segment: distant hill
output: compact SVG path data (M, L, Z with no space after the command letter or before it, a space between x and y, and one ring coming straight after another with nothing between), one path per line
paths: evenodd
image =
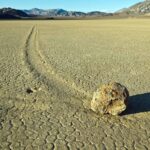
M76 16L74 17L86 16L86 13L77 11L68 11L68 16Z
M110 16L114 14L110 13L109 13L97 11L91 11L93 12L89 12L85 15L90 16Z
M46 10L35 8L28 10L22 10L29 15L45 16L54 17L58 16L61 17L61 16L64 17L64 16L67 17L65 16L75 17L90 16L103 16L110 15L110 13L101 12L99 11L95 11L87 13L82 12L78 11L69 11L62 9L50 9Z
M44 16L67 16L68 14L68 12L62 9L50 9L46 10L35 8L28 10L21 10L23 11L27 14L29 15Z
M30 16L28 15L24 12L23 11L10 8L3 8L1 9L0 10L0 19L16 19L28 17Z
M126 13L128 15L144 15L150 13L150 0L145 0L144 2L140 2L128 8L125 8L118 11L115 13L124 13L125 14Z
M4 14L0 14L0 19L20 19L20 17L12 16L14 15Z

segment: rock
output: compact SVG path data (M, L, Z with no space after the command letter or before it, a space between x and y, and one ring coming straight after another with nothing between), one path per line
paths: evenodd
M97 113L103 114L107 114L118 115L124 111L127 107L127 103L129 95L129 93L125 86L124 86L119 83L113 82L107 83L109 84L104 85L94 93L93 98L91 102L91 109Z

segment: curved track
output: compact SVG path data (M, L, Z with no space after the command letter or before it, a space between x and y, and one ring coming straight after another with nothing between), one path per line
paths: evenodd
M69 92L67 92L68 90L76 95L81 95L79 96L89 98L92 96L87 92L83 90L83 89L79 87L72 81L68 81L68 80L61 77L55 70L51 65L52 64L47 63L45 58L40 50L38 40L38 35L39 37L37 26L33 26L30 31L27 37L24 48L24 56L25 54L24 60L26 67L27 65L29 69L37 79L41 81L50 88L57 88L58 94L62 93L62 92L67 94Z

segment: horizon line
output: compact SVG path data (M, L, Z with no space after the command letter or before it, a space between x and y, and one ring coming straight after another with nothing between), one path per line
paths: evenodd
M38 7L32 7L33 8L25 9L24 7L23 9L15 8L15 7L9 7L9 6L8 7L0 7L0 9L3 9L3 8L11 8L11 9L16 9L16 10L32 10L32 9L39 9L39 10L55 10L55 9L61 9L66 11L72 11L72 12L83 12L83 13L88 13L88 12L104 12L104 13L114 13L114 12L117 12L118 10L117 11L113 11L113 10L105 10L105 9L104 10L92 10L93 11L69 10L69 9L63 9L63 8L46 8L46 9L43 8L38 8ZM124 9L124 8L121 8L121 9ZM119 10L120 10L120 9Z

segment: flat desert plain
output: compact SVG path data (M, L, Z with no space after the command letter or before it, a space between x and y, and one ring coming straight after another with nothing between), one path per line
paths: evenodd
M0 149L5 150L66 150L146 150L150 149L150 58L150 19L115 19L113 20L70 20L65 21L61 20L51 21L1 21L0 24ZM103 84L110 81L116 81L126 86L130 92L129 105L127 110L121 116L99 115L90 110L90 104L94 91Z

